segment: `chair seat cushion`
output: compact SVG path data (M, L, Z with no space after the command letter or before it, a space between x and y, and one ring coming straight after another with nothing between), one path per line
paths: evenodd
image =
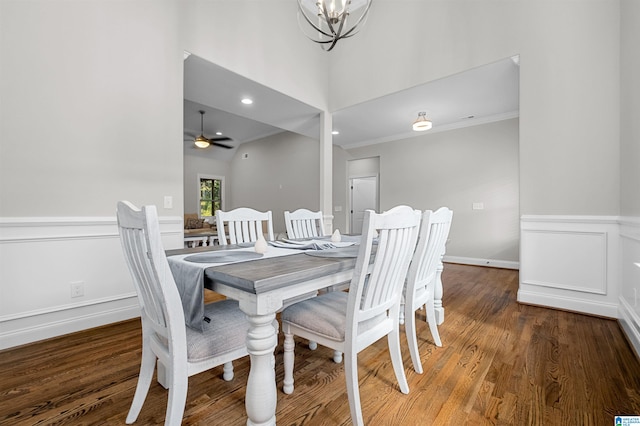
M281 319L283 323L289 323L308 331L322 336L335 341L345 341L345 329L348 298L348 293L340 291L335 291L320 295L314 298L293 304L282 311ZM358 333L362 333L372 328L381 322L386 318L386 314L382 314L363 322L359 326Z
M202 333L186 326L187 350L188 361L194 362L229 352L246 346L245 342L249 325L245 313L240 310L237 301L228 299L205 305L205 316L209 318L209 322L203 321L203 329Z

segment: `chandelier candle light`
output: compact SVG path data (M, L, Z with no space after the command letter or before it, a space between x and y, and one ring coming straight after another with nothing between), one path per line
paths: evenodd
M298 0L298 21L302 31L308 38L317 43L326 51L331 51L335 46L338 40L355 35L364 24L371 4L372 0ZM310 25L303 25L302 18Z

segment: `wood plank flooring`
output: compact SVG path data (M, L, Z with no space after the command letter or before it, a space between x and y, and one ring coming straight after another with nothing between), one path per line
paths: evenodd
M414 372L403 335L402 341L405 367L411 392L406 396L399 391L384 340L361 353L359 371L364 420L371 425L613 425L614 415L640 415L640 364L629 346L616 321L516 303L518 271L449 264L445 264L444 275L446 319L439 329L444 347L434 347L423 313L418 313L419 342L424 372L421 376ZM141 336L139 320L130 320L0 352L0 425L90 425L123 424L133 396L139 367ZM282 336L276 354L276 373L278 384L277 420L279 425L351 425L342 365L331 362L331 351L321 347L311 352L302 340L296 345L295 390L291 396L282 393ZM222 381L222 367L191 377L183 425L245 425L244 394L250 361L246 358L235 363L236 377L230 382ZM163 424L168 393L154 381L137 423L142 426Z

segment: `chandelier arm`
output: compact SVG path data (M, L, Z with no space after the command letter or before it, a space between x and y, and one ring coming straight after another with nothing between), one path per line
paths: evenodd
M342 31L347 18L348 14L344 13L342 16L342 19L340 20L340 24L338 28L338 32L335 34L334 38L336 41L336 42L340 39L344 37L342 36L341 35Z
M330 51L334 48L336 44L339 39L338 38L334 38L331 43L331 44L326 50L326 51Z
M331 36L335 37L336 33L331 23L330 18L328 14L327 9L326 7L323 7L322 10L326 22L331 33Z
M350 37L356 34L359 29L359 25L365 20L366 21L367 16L373 0L369 0L367 7L363 14L360 17L357 22L353 25L351 29L347 31L343 37L343 38Z
M302 0L298 0L299 8L299 13L303 16L307 23L313 27L313 29L319 32L328 37L333 37L333 34L330 34L326 32L321 28L315 25L306 14L302 8L301 1ZM307 36L310 40L315 41L314 39L307 35ZM302 32L306 35L304 31Z
M298 4L299 14L302 14L306 22L316 31L323 36L328 37L330 40L317 40L322 37L312 38L306 31L302 30L305 35L312 41L318 44L326 51L332 50L335 46L338 40L351 37L357 33L366 21L368 13L372 4L373 0L367 0L367 4L365 9L355 24L342 35L342 32L345 27L346 20L349 15L348 8L343 9L337 30L332 23L326 6L318 9L321 9L320 19L324 18L324 22L326 23L329 33L319 26L315 24L307 14L302 5L302 0L297 0ZM298 18L299 26L301 21ZM324 46L329 45L328 48Z

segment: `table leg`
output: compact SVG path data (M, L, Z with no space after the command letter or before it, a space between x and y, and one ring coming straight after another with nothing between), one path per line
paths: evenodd
M246 390L245 404L248 417L247 426L263 426L276 424L275 416L277 401L275 374L275 358L274 353L277 343L277 337L273 322L275 318L275 312L264 315L248 315L249 327L246 342L251 361L251 365Z

